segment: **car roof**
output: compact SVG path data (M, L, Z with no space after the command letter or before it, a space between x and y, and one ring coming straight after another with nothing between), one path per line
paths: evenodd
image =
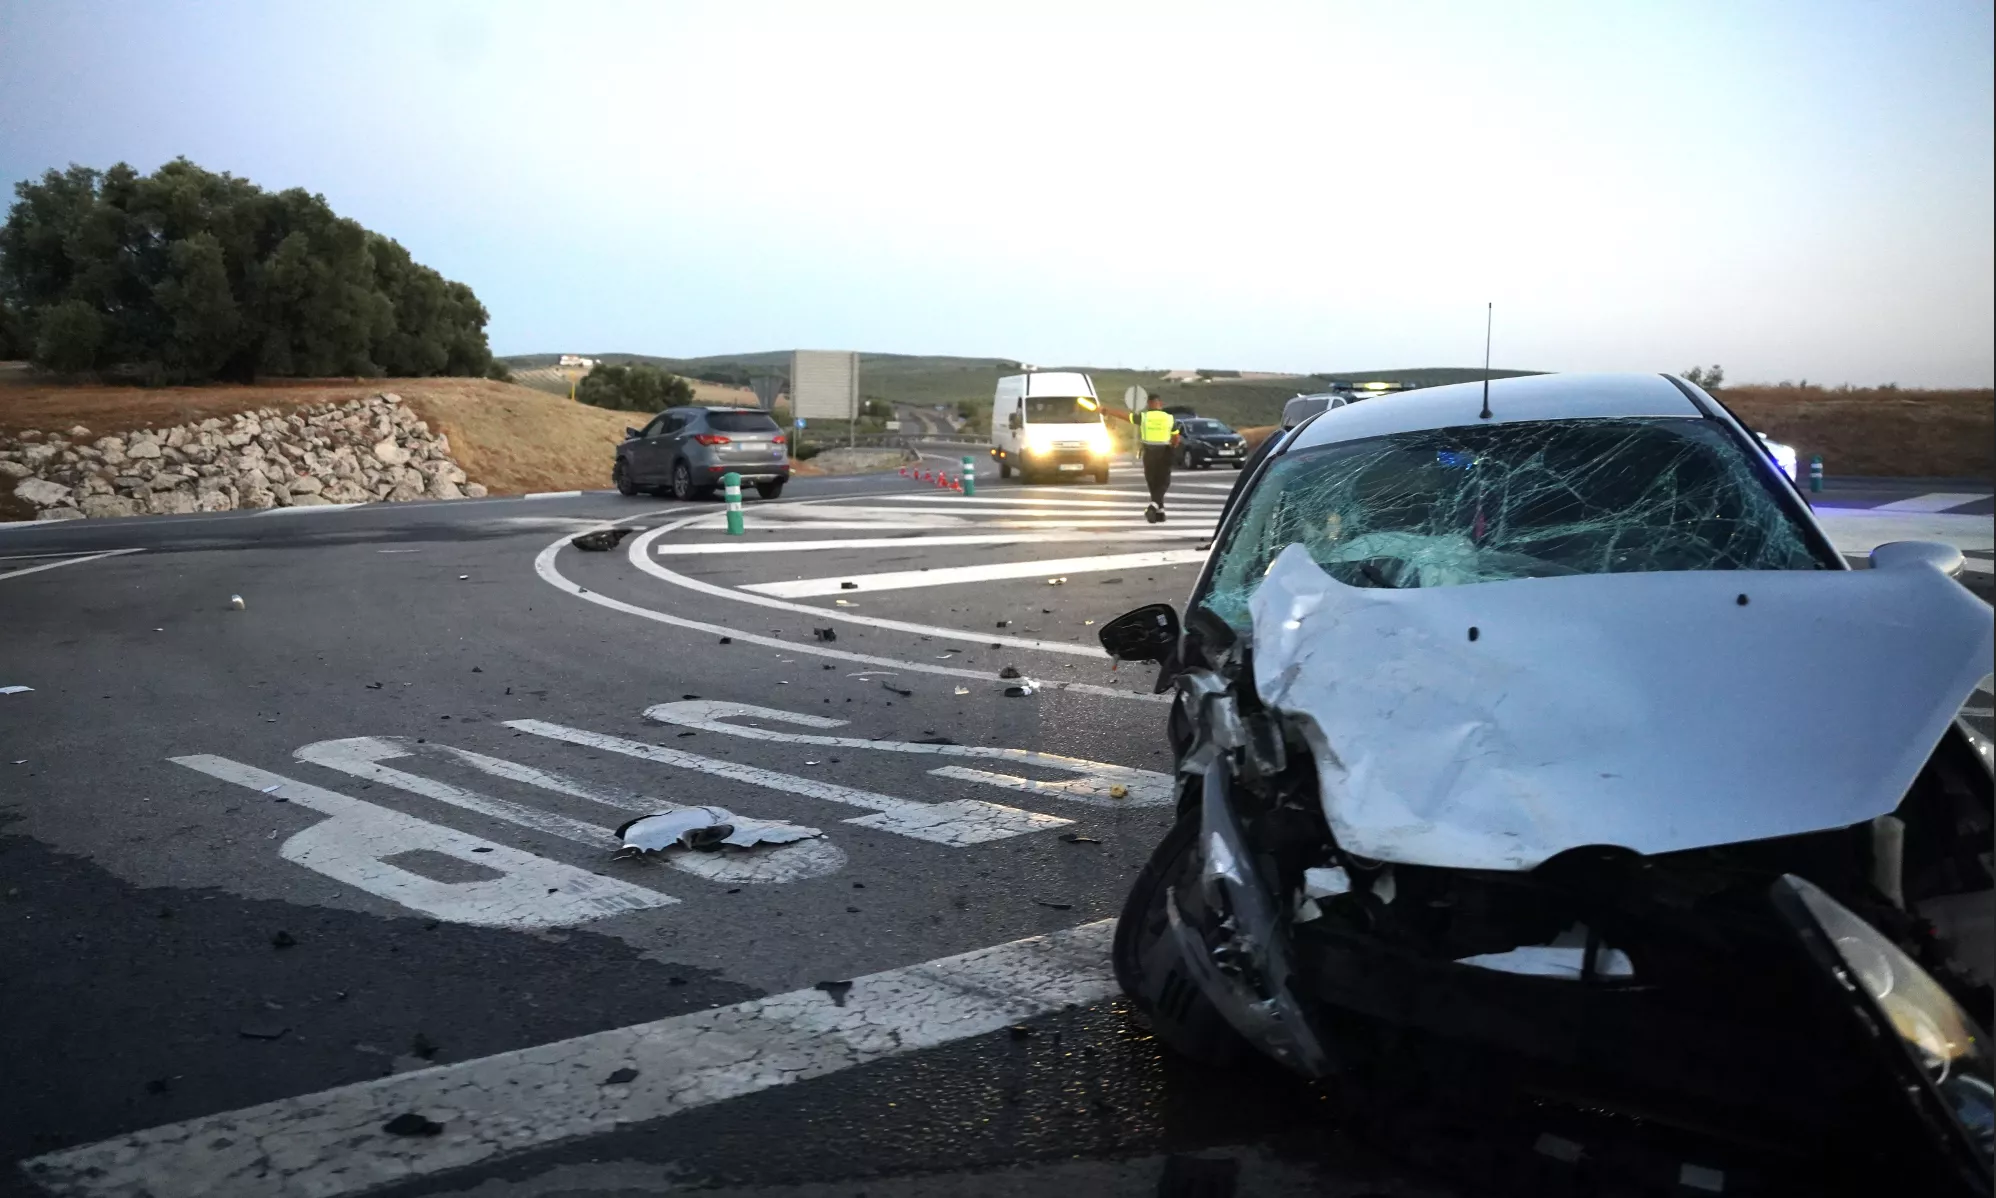
M1491 421L1501 423L1553 420L1674 417L1694 418L1707 415L1671 378L1658 374L1624 373L1574 373L1521 376L1491 380L1488 385ZM1482 423L1481 412L1485 383L1478 381L1401 392L1374 401L1331 408L1304 427L1287 450L1399 433Z

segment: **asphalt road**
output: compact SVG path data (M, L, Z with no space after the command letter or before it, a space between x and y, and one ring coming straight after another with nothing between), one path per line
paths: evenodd
M1232 472L1181 474L1167 525L1146 526L1134 470L1108 486L1024 487L985 476L974 499L890 477L796 480L780 503L749 502L747 536L727 537L720 506L604 494L0 527L0 689L0 738L0 1062L0 1158L30 1163L0 1187L77 1194L629 1194L687 1186L740 1195L1159 1194L1160 1177L1237 1169L1242 1194L1442 1195L1455 1189L1342 1133L1333 1098L1266 1069L1206 1073L1166 1058L1114 996L1102 949L1125 886L1169 821L1166 751L1150 667L1112 669L1093 642L1099 623L1145 601L1182 601ZM611 829L634 815L701 803L823 834L739 855L613 861ZM609 520L639 530L611 552L582 553L565 539ZM1868 497L1867 510L1938 491L1915 486ZM399 1114L419 1135L380 1133Z

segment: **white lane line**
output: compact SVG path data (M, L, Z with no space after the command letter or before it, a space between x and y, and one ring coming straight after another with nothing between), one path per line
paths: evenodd
M379 762L412 756L419 748L400 737L363 737L317 742L294 752L298 759L604 851L614 850L621 843L610 829L385 766ZM663 858L667 865L710 880L733 883L788 882L833 873L846 862L844 852L821 838L756 849L753 855L736 855L725 850L713 853L668 853ZM634 797L614 799L555 774L448 746L427 746L490 775L520 782L624 810L651 813L675 810L681 805Z
M1171 511L1183 521L1170 528L1147 527L1138 514L1106 518L1061 516L1047 519L1021 519L1001 518L972 520L946 514L912 519L875 519L856 521L829 520L752 522L748 526L750 537L778 532L856 531L915 531L956 529L1047 530L1120 529L1131 537L1212 536L1213 527L1193 520L1176 508ZM701 530L725 528L724 514L701 517L685 527Z
M827 502L820 506L787 506L765 509L749 508L748 515L802 522L851 518L904 519L917 515L942 516L968 520L1004 518L1051 522L1073 518L1123 515L1140 517L1147 504L1125 503L1097 503L1050 505L1027 503L1014 506L996 502L985 504L978 500L913 502L893 507L856 502ZM1188 515L1220 515L1223 504L1167 504L1168 511ZM867 500L881 498L868 495Z
M784 1085L1002 1030L1019 1022L1106 1000L1117 992L1107 954L1115 922L1106 919L1059 932L856 978L842 994L804 989L189 1120L37 1157L23 1163L27 1174L57 1198L339 1198L565 1144ZM385 1134L383 1124L413 1111L445 1125L439 1136L418 1138ZM620 1069L630 1081L605 1084Z
M780 791L871 810L876 813L841 821L955 848L1068 825L1072 820L975 800L922 803L724 760L706 758L650 744L534 720L505 721L507 728L680 768L687 768Z
M55 551L6 555L0 555L0 561L31 560L47 561L57 559L103 556L104 551L86 550L77 551Z
M695 543L661 543L655 546L657 556L691 556L791 552L827 549L864 549L924 548L948 546L1070 542L1099 542L1102 538L1099 532L1037 528L1019 530L1011 533L901 537L845 538L818 540L742 541ZM1131 531L1128 539L1157 540L1200 538L1210 535L1209 530L1182 528L1178 529Z
M847 609L827 608L797 603L709 583L672 571L650 560L650 546L666 529L661 527L631 540L628 556L634 566L673 585L718 598L807 615L815 619L832 619L871 627L982 645L1008 645L1016 648L1094 658L1102 657L1099 647L929 625L856 614Z
M1944 512L1955 507L1991 498L1988 493L1930 493L1919 496L1878 505L1868 510L1886 512L1935 513Z
M312 505L285 507L275 507L256 512L257 516L271 516L285 514L314 513L338 511L367 506L368 501L348 503L329 503Z
M830 576L744 585L739 590L783 598L799 598L848 593L868 593L1010 579L1163 567L1204 562L1209 551L1197 549L1177 549L1097 556L983 563L975 565Z
M727 723L732 718L760 718L803 727L826 729L845 727L850 721L764 707L707 700L692 700L653 705L644 715L654 721L757 740L944 757L993 759L1080 776L1062 781L1042 781L980 770L949 767L929 771L937 775L998 785L1028 793L1044 794L1100 806L1114 807L1163 805L1175 799L1172 775L1109 763L1020 749L974 745L940 744L795 733ZM1115 798L1110 792L1117 785L1126 789L1125 798Z
M540 492L523 494L520 498L528 500L579 497L584 493L580 490L569 490L565 491Z
M1142 509L1143 504L1131 501L1138 498L1148 503L1148 492L1110 493L1099 499L1057 498L1029 496L983 495L972 497L915 494L870 496L866 498L897 504L932 504L966 508L983 507L1018 507L1052 509L1073 508L1092 508L1114 510ZM1222 505L1216 500L1203 498L1198 502L1216 508Z
M15 578L63 567L77 565L104 558L143 552L143 548L127 548L88 554L88 556L77 556L36 566L32 566L0 573L0 580Z
M544 547L534 561L535 572L545 583L572 596L601 607L668 626L733 638L736 642L870 666L886 667L908 672L1001 685L1005 683L994 671L981 671L848 651L813 642L788 641L725 625L683 617L585 590L561 573L554 563L568 540L566 536ZM1045 678L1039 681L1040 690L1060 690L1103 697L1164 704L1174 701L1171 695ZM660 531L676 531L701 517L691 517L664 525ZM957 629L922 630L928 634L940 633L965 640L969 634ZM830 614L810 607L809 614L820 617ZM724 598L740 598L735 592L723 592ZM605 522L602 527L615 527L617 522Z
M444 920L487 926L524 927L564 926L678 902L668 895L584 870L221 757L203 754L169 758L176 764L331 817L289 837L278 849L285 859L405 907ZM498 877L443 883L392 864L402 854L425 850L450 856Z

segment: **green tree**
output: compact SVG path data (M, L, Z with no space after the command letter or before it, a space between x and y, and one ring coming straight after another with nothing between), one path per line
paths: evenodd
M78 373L94 370L100 363L105 335L104 322L92 306L81 300L66 300L49 308L40 321L33 357L35 361L49 369L63 373Z
M491 365L486 311L469 288L413 261L402 246L334 213L323 197L295 189L275 193L179 159L144 177L123 163L102 172L79 166L19 184L0 236L0 305L12 313L15 340L46 366L63 361L161 382L277 376L483 375ZM72 305L80 305L96 318L86 322Z
M1683 377L1688 381L1708 391L1715 391L1721 388L1724 378L1724 371L1720 365L1714 364L1708 368L1692 367L1684 372Z
M693 399L693 388L685 379L644 363L625 365L599 363L576 386L576 398L581 402L608 409L655 412L670 407L690 404Z

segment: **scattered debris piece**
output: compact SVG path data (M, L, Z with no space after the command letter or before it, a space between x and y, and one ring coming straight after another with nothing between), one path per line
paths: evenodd
M280 950L295 946L299 942L288 931L280 929L272 935L270 942L274 948Z
M692 730L678 732L677 736L682 738L696 735L696 732Z
M836 629L832 627L814 628L813 633L816 639L821 642L835 642L837 638Z
M1127 798L1129 793L1128 787L1121 784L1113 784L1109 789L1110 798L1119 799Z
M747 848L762 844L784 844L822 835L819 829L779 822L750 819L713 806L686 807L633 819L614 830L621 843L619 859L677 848L705 851L716 850L724 845Z
M633 530L629 528L618 527L592 531L571 538L570 544L579 549L587 551L607 551L615 549L623 538L631 534Z
M995 623L995 627L1003 629L1011 625L1009 620L1000 620Z
M1029 697L1036 694L1037 688L1029 679L1017 685L1007 687L1004 692L1006 697Z
M891 692L896 693L905 697L911 697L914 693L911 689L907 689L896 686L889 682L883 680L881 684L883 687Z
M411 1039L411 1050L412 1054L425 1060L433 1059L440 1050L440 1046L430 1039L425 1033L418 1030Z
M382 682L377 681L366 685L366 689L382 689L384 685Z
M288 1024L272 1019L257 1019L246 1022L239 1027L239 1035L243 1038L274 1041L283 1037L289 1030Z
M1046 907L1058 910L1069 910L1073 908L1073 903L1042 900L1036 900L1036 904Z
M1084 625L1093 625L1096 621L1092 619L1084 620Z
M1058 836L1061 841L1072 844L1101 844L1102 842L1098 839L1075 833L1063 833Z
M459 580L468 580L469 576L468 574L462 574L458 576Z
M154 1078L144 1083L144 1091L149 1094L165 1094L170 1088L170 1078Z
M971 693L969 688L961 686L954 687L953 693L956 695L967 695Z
M998 677L1002 679L1016 679L1022 677L1021 673L1015 665L1007 665L998 672Z
M912 743L922 744L939 745L954 745L958 743L951 738L946 736L935 736L929 738L918 740Z
M1052 586L1064 585L1068 580L1066 575L1047 579L1047 585Z
M280 789L282 783L275 783L261 789L261 793L268 794Z
M842 581L840 585L842 590L859 590L858 583L850 581Z
M246 603L240 594L231 594L230 599L231 607L236 610L246 610Z
M417 1113L407 1112L399 1115L382 1125L382 1131L391 1135L410 1137L431 1137L439 1135L443 1129L443 1125Z
M631 1067L623 1067L614 1071L604 1079L603 1085L621 1085L630 1083L638 1077L640 1071Z
M471 851L475 853L488 853L494 850L489 846L480 846L478 847L474 847Z
M0 694L32 693L33 688L22 685L8 685L10 686L0 687Z
M482 673L482 667L475 666L471 668L471 672L478 673Z
M854 984L849 980L819 981L814 988L826 993L832 1000L836 1006L844 1007L848 993Z
M807 760L803 763L807 766L815 766L820 763L816 760Z
M722 645L728 645L733 643L732 637L726 636L719 637L718 643Z
M850 607L855 605L844 599L835 599L835 605L843 607Z

